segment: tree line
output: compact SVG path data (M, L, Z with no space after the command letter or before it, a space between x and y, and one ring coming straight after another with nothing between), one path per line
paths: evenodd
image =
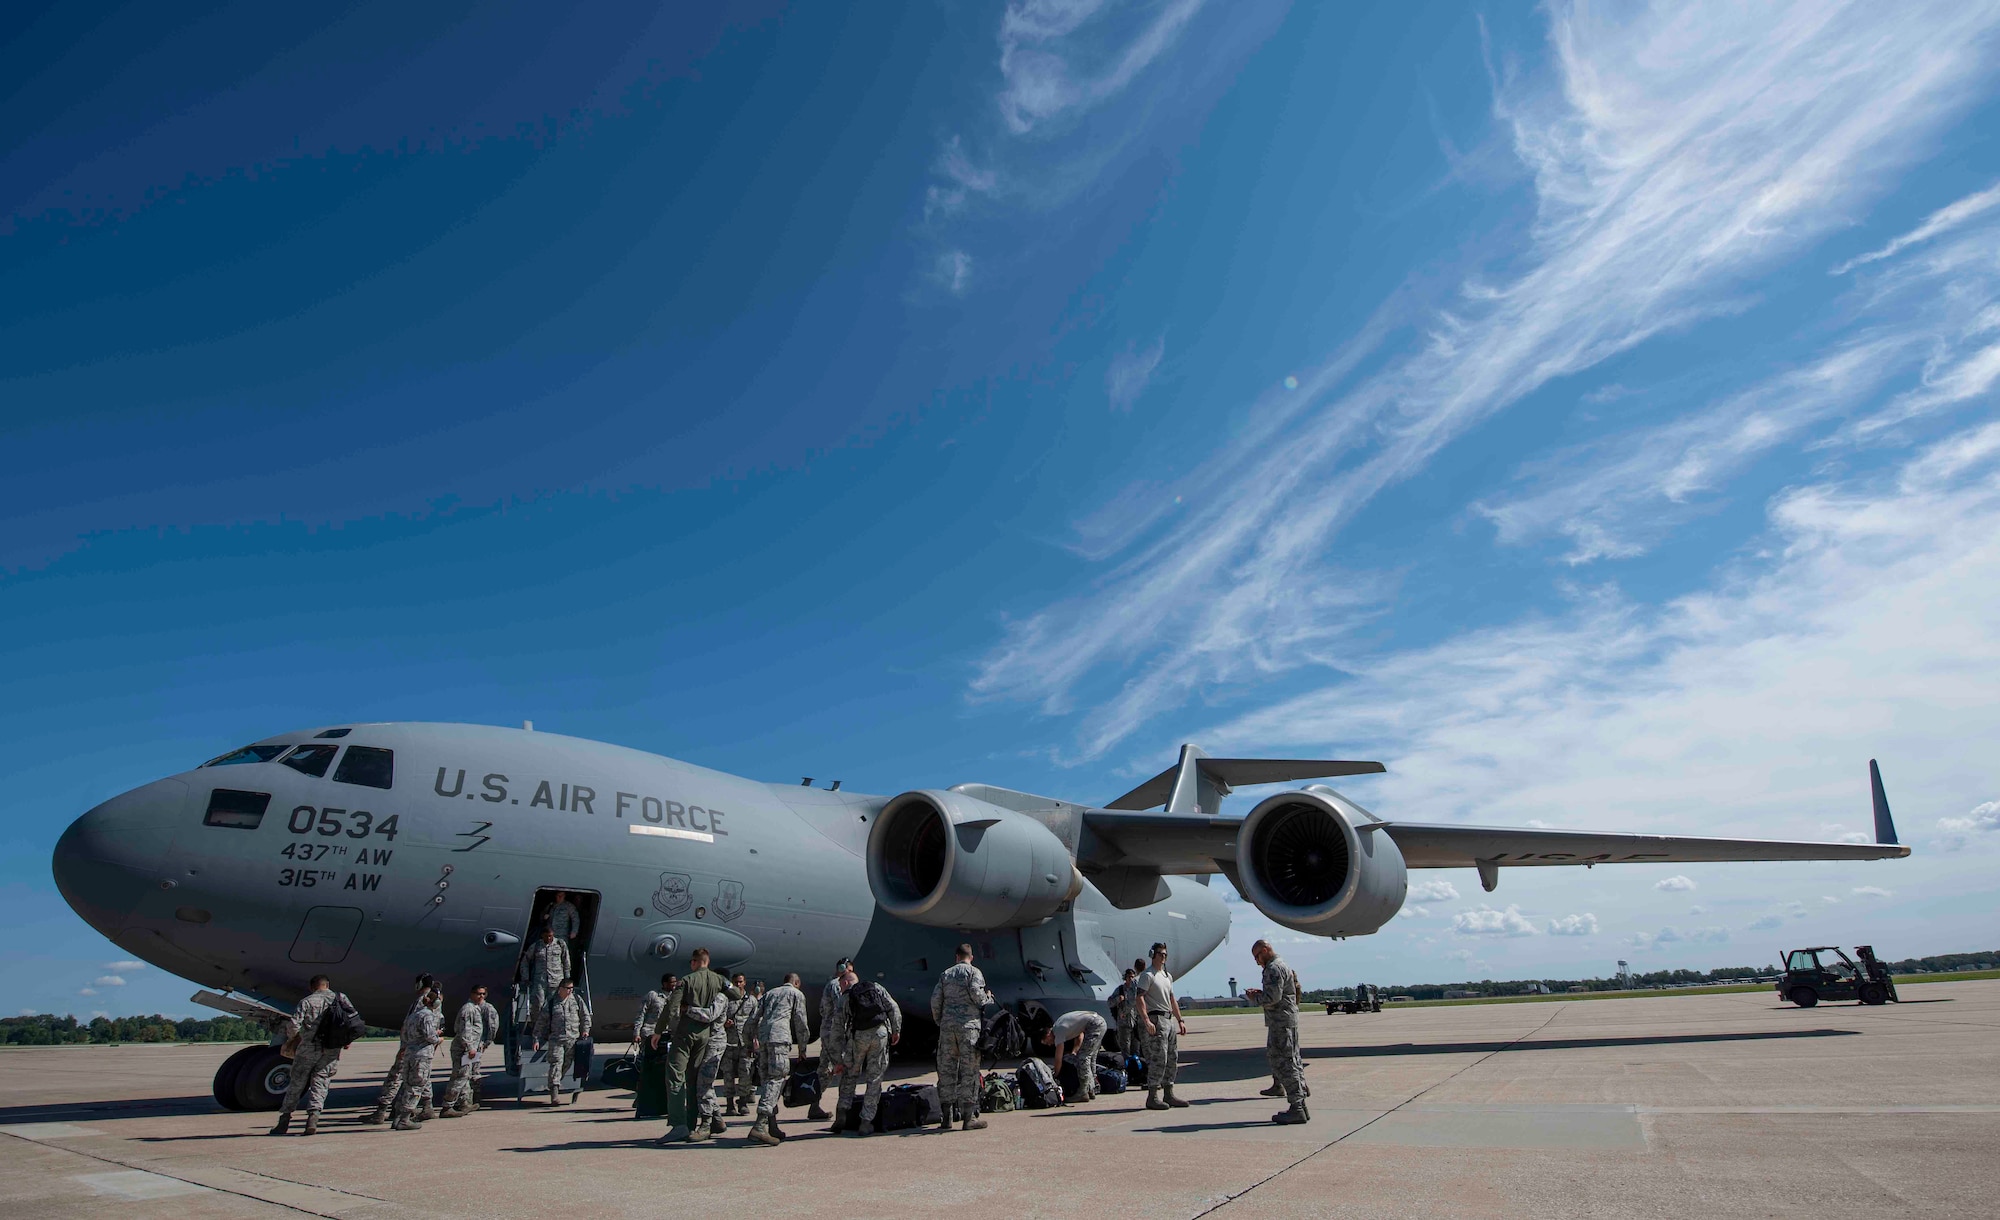
M266 1030L257 1022L225 1015L209 1018L169 1018L161 1015L114 1017L97 1016L84 1023L72 1015L34 1014L0 1018L0 1045L48 1045L138 1043L263 1043L269 1040ZM393 1036L396 1031L370 1028L369 1036Z

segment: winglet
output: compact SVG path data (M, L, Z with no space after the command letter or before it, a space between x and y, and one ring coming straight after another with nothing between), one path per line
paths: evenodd
M1877 761L1871 759L1869 765L1876 836L1876 841L1881 844L1899 844Z

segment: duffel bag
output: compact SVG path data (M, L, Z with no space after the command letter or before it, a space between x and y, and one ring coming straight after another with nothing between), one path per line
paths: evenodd
M607 1059L601 1071L600 1079L606 1087L631 1089L636 1090L639 1085L639 1068L637 1058L628 1054Z
M875 1129L884 1132L934 1125L940 1120L942 1112L935 1085L906 1084L894 1086L884 1091L878 1104Z

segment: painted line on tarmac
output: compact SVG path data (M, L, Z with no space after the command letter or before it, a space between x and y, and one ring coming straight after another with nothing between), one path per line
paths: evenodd
M1194 1215L1190 1220L1200 1220L1245 1197L1262 1186L1389 1117L1498 1054L1514 1048L1548 1027L1569 1006L1562 1002L1544 1022L1505 1045L1489 1051L1440 1080L1436 1081L1365 1123L1335 1138L1243 1189L1229 1194Z

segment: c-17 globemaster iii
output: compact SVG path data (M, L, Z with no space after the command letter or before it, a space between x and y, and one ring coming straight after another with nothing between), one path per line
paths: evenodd
M1017 1011L1101 1005L1128 963L1162 940L1178 973L1193 968L1226 938L1229 914L1207 879L1218 871L1271 920L1302 933L1340 938L1375 933L1402 908L1410 868L1474 867L1489 892L1503 867L1710 861L1857 860L1904 856L1875 775L1876 844L1804 843L1385 821L1319 783L1269 796L1241 817L1220 814L1232 788L1383 771L1379 762L1212 758L1186 745L1177 764L1102 807L973 783L886 797L741 778L638 750L542 732L460 724L347 724L280 734L105 801L69 826L54 851L54 878L70 906L127 953L221 993L196 998L248 1016L288 1011L316 973L330 973L372 1025L400 1024L413 973L430 971L454 994L519 976L520 956L559 890L580 909L577 970L609 1037L665 967L703 946L726 973L823 978L836 960L852 956L912 1014L927 1019L930 987L960 941L971 942L997 1002ZM215 1082L224 1104L274 1105L281 1064L275 1051Z

